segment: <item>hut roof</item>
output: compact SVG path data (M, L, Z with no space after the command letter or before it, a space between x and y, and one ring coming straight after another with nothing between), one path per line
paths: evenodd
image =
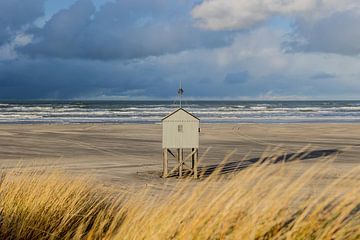
M200 121L200 119L194 115L182 108L178 108L178 109L164 117L162 120L163 121L174 114L181 110L188 114L196 119Z

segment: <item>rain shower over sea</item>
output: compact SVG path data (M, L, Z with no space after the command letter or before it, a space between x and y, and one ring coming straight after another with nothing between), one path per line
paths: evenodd
M52 123L57 124L80 123L158 123L164 116L178 107L173 101L28 101L4 102L0 102L0 123L7 124L47 124ZM360 101L184 101L183 107L200 117L201 121L207 123L293 123L316 122L360 122Z

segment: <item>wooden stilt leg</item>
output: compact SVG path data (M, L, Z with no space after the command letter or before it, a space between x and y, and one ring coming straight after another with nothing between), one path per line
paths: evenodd
M194 174L194 178L197 179L198 177L198 150L197 148L196 153L194 153L194 168L193 166Z
M161 177L166 178L168 177L168 149L164 148L163 151L163 176Z
M195 167L194 163L195 165L195 154L197 153L193 153L194 152L194 148L191 149L192 154L193 152L192 157L191 155L192 160L191 165L191 169L194 170L194 165Z
M177 159L178 165L177 170L178 168L178 177L180 173L180 149L177 149Z
M180 179L182 177L183 163L183 149L179 149L178 151L179 163L179 175Z

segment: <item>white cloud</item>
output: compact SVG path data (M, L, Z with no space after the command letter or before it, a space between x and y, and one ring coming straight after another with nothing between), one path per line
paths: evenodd
M28 44L32 41L32 36L28 34L18 33L11 42L4 44L1 46L0 47L0 60L10 60L15 59L19 56L18 55L15 48L25 46Z
M203 28L215 30L232 29L239 29L251 27L268 19L273 16L300 16L305 17L309 20L315 20L319 18L325 17L337 12L350 11L359 12L360 4L358 0L250 0L206 0L193 9L192 16L196 19L199 26Z

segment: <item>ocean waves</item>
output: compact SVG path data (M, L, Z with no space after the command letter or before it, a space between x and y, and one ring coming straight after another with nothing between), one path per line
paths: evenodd
M0 123L14 123L18 124L27 123L35 124L42 123L58 123L62 124L71 123L159 123L163 117L178 107L173 102L135 101L131 102L119 101L107 101L77 102L4 102L0 103ZM307 102L303 101L283 102L272 101L268 102L218 101L202 101L200 102L187 102L184 107L188 110L196 115L204 122L255 123L320 122L360 122L360 101L325 101Z

